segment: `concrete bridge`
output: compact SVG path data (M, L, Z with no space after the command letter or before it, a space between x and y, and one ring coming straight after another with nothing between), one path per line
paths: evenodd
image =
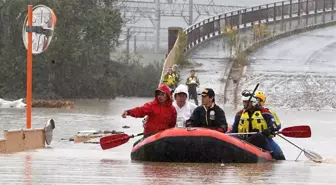
M201 88L206 87L213 87L219 97L219 104L223 104L232 105L236 108L239 91L241 77L246 69L246 65L249 61L242 63L236 60L232 60L228 52L230 45L228 41L229 37L223 35L225 26L227 28L237 29L242 50L246 54L252 52L266 44L279 38L322 27L333 25L335 24L335 5L336 0L290 0L257 6L238 10L214 16L199 22L185 29L184 30L186 41L184 51L185 54L193 65L185 68L183 74L187 77L189 68L193 68L199 71L198 74L201 80ZM171 28L169 37L169 53L166 57L161 78L162 79L163 75L168 67L176 63L176 57L180 51L181 41L177 34L177 28ZM264 25L267 33L261 37L256 32L256 28Z

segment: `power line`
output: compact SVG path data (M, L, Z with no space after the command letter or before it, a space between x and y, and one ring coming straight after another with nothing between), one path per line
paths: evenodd
M174 17L182 17L186 19L190 18L189 13L196 12L198 17L202 15L206 16L210 16L212 15L230 11L242 8L244 8L243 6L225 5L215 5L212 1L208 2L212 4L193 4L193 0L189 0L189 3L160 3L159 7L161 16ZM156 7L154 2L137 1L122 1L117 4L122 10L124 17L147 17L152 15L156 12ZM191 21L189 20L185 22L190 25L196 20Z
M210 0L208 4L195 4L193 0L184 0L184 2L188 1L188 3L179 3L175 0L175 2L172 0L166 0L166 2L161 2L164 0L154 0L153 2L139 1L123 0L118 2L118 6L121 10L122 16L127 24L123 26L127 28L124 32L124 34L127 29L126 35L127 34L126 38L131 38L137 34L139 39L141 34L145 34L145 38L151 37L155 36L155 48L156 54L160 49L160 30L167 34L167 28L164 30L162 30L161 26L161 17L181 17L188 25L192 25L197 21L200 16L210 16L225 12L227 12L242 8L245 8L241 6L221 5L215 5L213 1L214 0ZM148 29L140 28L135 25L137 22L148 20L154 25ZM152 36L150 36L150 32L152 32Z

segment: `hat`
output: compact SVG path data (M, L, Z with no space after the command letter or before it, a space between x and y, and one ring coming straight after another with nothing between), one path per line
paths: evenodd
M210 98L214 98L215 96L215 91L214 93L213 89L209 88L205 88L202 92L201 95L204 96L209 96Z
M156 91L155 89L155 95L162 94L160 93L165 93L165 94L167 93L162 90L157 89Z

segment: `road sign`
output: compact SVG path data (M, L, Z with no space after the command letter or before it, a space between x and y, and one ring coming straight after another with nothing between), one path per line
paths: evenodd
M56 16L52 9L44 5L38 5L33 8L32 23L32 27L28 26L28 15L26 18L23 25L23 29L22 36L25 47L28 49L28 32L32 32L32 53L35 54L39 54L46 50L48 47L52 39L56 22Z

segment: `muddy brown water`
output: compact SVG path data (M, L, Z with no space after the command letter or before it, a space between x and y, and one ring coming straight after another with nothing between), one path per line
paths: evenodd
M280 138L275 138L282 148L288 160L279 162L256 164L209 164L187 163L159 163L130 161L130 154L132 143L137 139L133 139L119 147L103 151L98 144L76 144L60 139L73 137L76 132L83 130L117 130L132 134L140 133L142 129L141 119L128 118L123 120L120 115L125 109L142 104L151 99L127 98L108 101L84 100L76 102L76 108L68 110L64 109L33 109L33 128L42 127L49 118L53 118L56 123L56 127L51 145L43 149L12 154L0 154L0 184L22 184L26 185L53 184L86 184L90 185L101 184L149 184L153 185L160 184L289 184L307 185L335 184L336 159L335 138L336 127L333 123L336 117L334 111L307 111L277 110L279 116L283 122L283 127L304 124L310 125L312 129L312 137L307 139L296 139L290 138L295 144L318 153L324 157L324 161L320 163L315 163L308 160L303 155L296 161L299 150ZM21 128L25 126L25 109L0 109L0 130L15 128ZM229 123L232 123L235 112L229 109L225 109ZM123 129L124 124L131 127L127 129Z

